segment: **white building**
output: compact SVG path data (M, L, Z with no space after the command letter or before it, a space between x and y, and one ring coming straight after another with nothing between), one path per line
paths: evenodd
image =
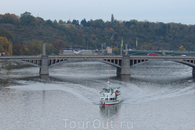
M111 47L107 47L106 49L108 54L112 54L112 48Z

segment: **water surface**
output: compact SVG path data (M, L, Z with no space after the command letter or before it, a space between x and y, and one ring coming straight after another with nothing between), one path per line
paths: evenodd
M9 70L1 70L1 77L14 84L7 87L0 87L0 129L5 130L51 130L58 129L62 130L79 129L90 130L95 129L106 129L110 130L115 129L128 129L141 130L145 129L152 130L165 130L169 129L173 130L184 129L195 129L195 82L192 76L192 68L181 64L168 61L152 61L138 64L131 67L131 78L121 78L116 76L116 70L114 67L98 62L81 62L62 64L62 65L51 68L49 77L38 76L39 69L35 67L20 68ZM102 88L108 86L107 81L109 80L112 86L120 86L125 101L117 105L107 106L103 107L99 105L99 93Z

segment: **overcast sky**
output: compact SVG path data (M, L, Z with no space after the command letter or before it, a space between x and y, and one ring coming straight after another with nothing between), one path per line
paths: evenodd
M134 19L140 21L161 22L167 23L172 22L186 24L195 24L195 0L0 0L1 7L0 8L0 14L11 13L15 14L19 16L26 11L31 13L35 17L39 16L46 20L50 19L51 20L61 20L66 21L70 19L71 21L75 19L80 21L85 18L87 20L94 19L92 20L101 19L105 21L111 21L111 14L113 14L115 19L124 21L128 21Z

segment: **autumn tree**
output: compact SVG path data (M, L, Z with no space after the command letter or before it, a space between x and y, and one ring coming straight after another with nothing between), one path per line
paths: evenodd
M59 50L63 50L63 49L65 46L64 42L61 40L54 40L52 43L52 44L55 48Z
M14 14L6 13L4 15L0 15L1 19L0 17L0 23L7 23L14 24L18 24L19 22L20 21L18 16Z
M9 45L10 44L7 38L5 37L0 37L0 40L1 52L4 52L2 51L7 52L8 51Z
M0 52L4 52L4 42L3 44L4 37L0 37Z
M182 44L181 46L180 46L178 51L180 51L184 52L186 50L183 46Z

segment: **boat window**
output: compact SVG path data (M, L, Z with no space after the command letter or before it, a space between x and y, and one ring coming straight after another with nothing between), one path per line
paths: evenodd
M108 98L105 98L105 100L108 100Z
M105 93L109 93L110 91L109 90L105 90Z
M110 98L111 101L113 98Z

